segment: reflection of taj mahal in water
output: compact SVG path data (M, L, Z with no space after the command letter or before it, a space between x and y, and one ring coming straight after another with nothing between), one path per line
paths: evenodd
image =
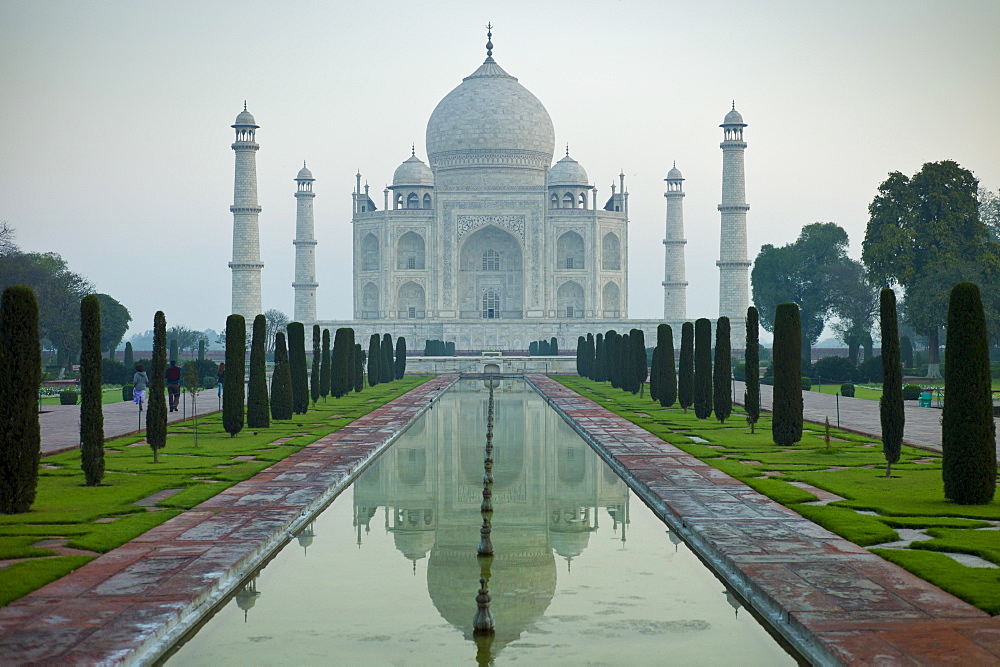
M496 550L492 563L490 589L494 614L505 620L497 625L496 649L518 637L525 627L543 615L555 592L558 556L570 568L572 559L583 553L600 521L613 522L625 540L629 497L627 486L554 411L516 382L515 393L496 392L492 540ZM470 385L455 385L442 400L458 402L458 409L432 411L406 434L406 441L379 458L354 484L354 513L360 545L366 531L383 529L392 532L397 550L414 564L426 558L428 592L440 615L457 628L471 633L470 591L481 574L475 550L483 485L484 435L486 431L488 392Z
M442 99L431 114L426 127L427 164L413 152L396 169L390 186L374 198L358 173L352 198L353 320L335 322L318 318L312 172L304 166L296 177L295 320L325 327L352 326L359 341L375 332L406 336L410 348L421 348L427 338L454 341L459 350L527 350L530 341L557 336L562 347L572 348L578 336L608 330L642 329L648 342L662 320L674 324L676 337L687 315L683 217L684 179L676 166L667 173L663 319L628 320L629 195L623 173L600 197L583 166L567 153L556 162L554 124L542 103L494 60L490 41L485 62ZM742 349L748 290L743 154L743 118L733 107L723 122L723 189L721 205L720 314L732 318L733 348ZM236 192L234 202L233 311L249 318L260 312L260 274L255 163L257 123L245 109L236 119Z

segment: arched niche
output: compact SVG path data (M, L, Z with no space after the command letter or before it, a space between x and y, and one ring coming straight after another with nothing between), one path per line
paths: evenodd
M373 283L368 282L364 287L362 291L362 296L361 319L378 319L380 310L380 296L378 287Z
M425 244L424 239L420 234L410 231L402 235L397 243L397 269L405 270L410 269L425 269Z
M400 286L397 297L397 301L399 308L399 318L422 319L425 317L425 291L423 287L414 282L410 281Z
M576 281L568 281L559 286L557 293L557 317L576 318L583 317L584 309L584 290Z
M518 239L508 232L493 225L489 225L467 236L459 251L459 264L458 289L461 317L480 319L521 319L523 311L523 251Z
M602 270L621 270L621 244L618 236L612 232L608 232L603 238L602 243Z
M580 234L572 231L568 231L560 236L557 240L557 268L562 269L579 270L585 268L584 257L584 241Z
M379 270L379 242L376 236L369 232L364 238L361 245L362 263L362 270L366 271Z
M620 290L617 284L613 282L608 282L604 287L602 293L603 310L605 318L616 318L620 317Z

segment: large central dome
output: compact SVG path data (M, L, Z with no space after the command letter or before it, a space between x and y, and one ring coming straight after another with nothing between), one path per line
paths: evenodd
M478 69L442 99L430 116L426 132L426 144L431 167L451 167L514 166L545 169L551 164L554 148L554 130L550 116L540 101L489 57Z

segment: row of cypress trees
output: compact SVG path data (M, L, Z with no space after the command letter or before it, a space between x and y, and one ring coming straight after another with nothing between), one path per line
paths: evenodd
M424 356L455 356L455 343L436 339L428 339L425 341Z
M559 352L558 342L557 338L553 336L548 340L543 339L530 342L528 352L529 356L558 356Z
M375 386L380 383L389 382L401 378L405 375L406 363L406 344L405 337L398 337L394 349L391 336L386 333L380 337L378 333L370 335L367 362L368 382L370 386Z

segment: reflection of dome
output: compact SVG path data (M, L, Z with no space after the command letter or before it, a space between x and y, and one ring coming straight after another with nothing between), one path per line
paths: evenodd
M558 555L565 558L573 558L582 554L589 544L590 531L586 530L578 532L558 532L554 531L550 533L550 542Z
M743 119L742 115L733 108L725 117L724 122L721 126L730 125L735 125L746 126Z
M426 145L431 164L436 165L451 152L480 153L477 160L470 162L467 154L463 159L465 164L505 164L509 157L500 154L507 151L525 151L537 153L536 159L541 169L551 164L554 148L554 130L550 116L540 101L489 57L477 70L443 98L431 114L426 131Z
M393 535L394 543L397 550L401 553L409 560L414 561L425 558L434 545L435 539L435 535L433 530L396 530Z
M393 186L434 186L434 181L433 174L428 166L413 154L406 160L395 170L393 177Z
M569 156L568 151L566 156L553 165L549 172L548 181L549 186L563 185L574 186L588 186L589 182L587 173L580 163Z
M492 561L489 592L492 599L491 610L496 621L496 632L493 645L493 654L517 639L528 626L542 617L551 602L556 586L556 568L552 550L547 546L528 546L533 540L529 536L523 546L514 547L508 556L495 539L498 550ZM467 638L472 638L472 621L477 609L476 596L479 587L480 565L474 549L447 549L435 547L431 552L428 568L428 591L435 606L443 618L464 633ZM544 536L537 540L544 545Z

